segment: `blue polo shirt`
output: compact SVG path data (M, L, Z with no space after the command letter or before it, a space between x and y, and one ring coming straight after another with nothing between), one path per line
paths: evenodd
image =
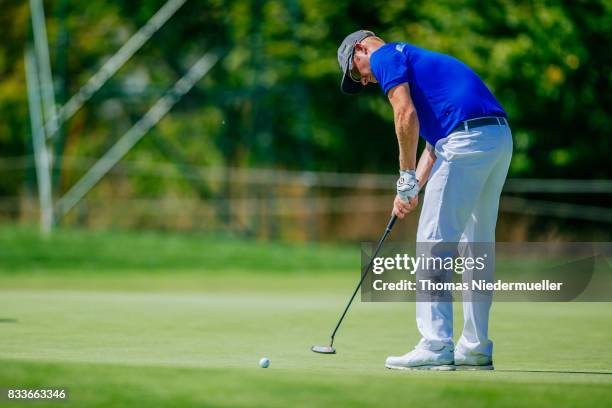
M461 121L486 116L494 116L507 117L507 114L477 74L462 62L450 56L427 50L405 43L390 43L382 46L371 55L370 61L372 73L386 94L395 86L404 83L409 83L411 97L418 116L421 136L433 146L440 139L446 137Z

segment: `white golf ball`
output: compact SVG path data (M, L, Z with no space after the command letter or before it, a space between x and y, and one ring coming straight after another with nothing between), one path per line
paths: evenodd
M268 368L270 364L270 360L266 357L262 357L259 362L259 366L262 368Z

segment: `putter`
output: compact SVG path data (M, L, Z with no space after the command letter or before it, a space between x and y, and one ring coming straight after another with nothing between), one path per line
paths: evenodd
M361 279L358 284L348 302L343 312L332 333L329 346L324 346L316 345L311 347L311 350L316 353L325 354L335 354L336 350L333 346L335 336L352 303L371 267L385 240L391 231L397 219L397 215L392 215L390 220L383 235L379 241L377 246L368 264L362 273Z

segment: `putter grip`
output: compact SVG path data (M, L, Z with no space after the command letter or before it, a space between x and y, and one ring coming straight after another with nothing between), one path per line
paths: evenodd
M393 214L389 222L387 227L387 231L391 231L395 223L396 222L398 217L394 214Z

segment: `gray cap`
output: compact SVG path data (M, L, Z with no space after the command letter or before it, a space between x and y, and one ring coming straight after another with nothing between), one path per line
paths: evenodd
M373 32L365 30L359 30L348 35L343 41L338 49L338 62L343 75L341 83L341 89L344 93L351 94L360 93L364 86L359 82L354 81L350 76L350 72L353 67L353 57L355 45L360 42L365 38L375 36Z

